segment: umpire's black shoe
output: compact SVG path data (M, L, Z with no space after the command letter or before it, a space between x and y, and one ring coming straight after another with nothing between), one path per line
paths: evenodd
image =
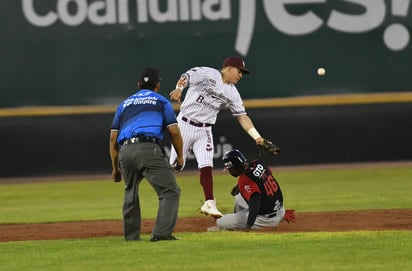
M167 236L159 236L153 235L150 240L152 242L162 241L167 240L179 240L174 236L173 235Z

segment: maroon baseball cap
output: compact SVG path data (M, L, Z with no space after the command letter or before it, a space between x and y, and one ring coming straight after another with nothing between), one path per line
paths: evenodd
M227 57L224 61L222 67L226 67L228 66L235 67L241 70L243 73L248 74L251 72L245 68L245 63L240 57L234 56L229 56L231 57Z

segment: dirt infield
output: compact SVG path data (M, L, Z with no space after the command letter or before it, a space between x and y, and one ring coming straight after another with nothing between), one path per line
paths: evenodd
M291 232L346 231L369 230L373 231L384 230L412 230L412 209L386 209L382 210L345 211L333 212L314 212L302 213L297 210L296 217L297 220L295 224L288 224L283 222L276 228L261 230L261 232L286 233ZM118 220L108 220L106 221L92 221L56 223L22 224L0 224L0 242L30 240L44 240L71 239L112 236L122 236L122 221ZM364 163L347 164L306 166L278 167L276 171L287 170L333 169L342 168L363 168L381 166L389 167L406 166L412 166L412 161L402 161L400 162ZM206 232L207 228L216 224L213 218L203 217L183 218L178 218L175 232ZM72 177L62 176L58 178L57 176L46 178L0 178L0 184L15 183L78 180L90 179L90 176L82 176ZM153 228L154 220L142 220L142 233L149 234ZM108 175L102 175L95 179L104 178L108 178ZM193 174L193 172L186 172L186 174Z
M390 209L386 210L351 211L329 212L296 213L297 222L293 224L281 223L278 228L261 230L261 232L271 232L276 233L299 232L336 231L371 230L373 231L382 230L412 230L412 209ZM6 224L0 225L0 242L28 240L42 240L71 239L112 236L122 236L122 222L118 220L113 221L97 221L54 223L30 224ZM207 228L214 225L214 219L207 217L197 217L195 218L179 218L176 227L175 232L206 232ZM143 220L142 225L142 233L150 233L155 220Z

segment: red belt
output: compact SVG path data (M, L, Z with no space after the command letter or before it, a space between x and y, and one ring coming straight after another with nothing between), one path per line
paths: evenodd
M192 121L183 116L180 118L185 122L187 122L192 125L198 127L208 127L212 126L212 124L204 123L200 123Z

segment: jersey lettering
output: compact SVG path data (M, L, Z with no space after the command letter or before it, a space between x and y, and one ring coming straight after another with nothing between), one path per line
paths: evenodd
M253 171L253 175L259 178L262 176L265 171L264 167L262 166L264 165L258 164L257 164L255 169Z
M264 183L264 187L267 195L269 196L273 196L277 191L278 190L278 186L276 182L274 180L272 175L268 175Z
M205 97L201 95L199 95L199 96L196 100L196 102L201 103L202 103Z

